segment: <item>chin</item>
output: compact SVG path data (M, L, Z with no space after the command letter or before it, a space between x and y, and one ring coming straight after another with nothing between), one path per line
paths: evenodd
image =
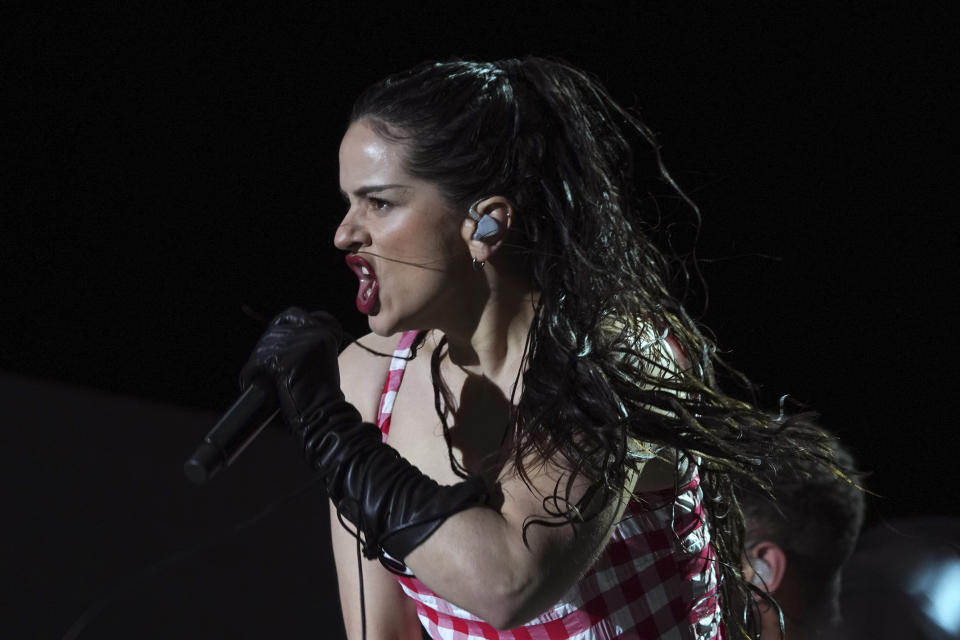
M369 325L371 332L381 337L388 337L396 334L399 331L393 330L385 329L371 322Z
M389 337L403 330L398 327L396 322L388 320L378 307L372 314L368 315L368 326L372 333L382 337Z
M372 333L382 337L387 337L399 334L406 331L415 330L420 330L424 329L415 322L411 322L411 318L398 318L395 316L389 316L379 309L375 313L368 316L368 325Z

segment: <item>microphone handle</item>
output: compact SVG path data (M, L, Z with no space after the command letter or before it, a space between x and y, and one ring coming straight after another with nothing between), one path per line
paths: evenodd
M278 413L276 393L270 380L263 378L255 378L241 396L215 425L184 464L184 472L187 478L198 485L206 482L222 469L230 465L274 418Z

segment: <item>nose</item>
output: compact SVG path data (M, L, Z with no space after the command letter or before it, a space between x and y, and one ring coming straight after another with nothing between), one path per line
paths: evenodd
M352 206L346 214L335 232L334 243L337 248L346 251L354 251L362 247L370 244L370 238L365 226L362 222L358 213L357 214Z

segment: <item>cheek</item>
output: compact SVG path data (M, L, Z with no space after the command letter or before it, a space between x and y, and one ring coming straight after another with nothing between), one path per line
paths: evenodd
M463 243L457 234L445 228L441 231L432 228L396 236L392 244L392 255L402 260L425 267L427 271L439 270L448 270L451 263L455 261L464 250Z
M437 234L434 241L434 250L438 256L442 256L449 262L461 257L467 248L461 236L460 225L454 225L449 223L444 225L442 232Z

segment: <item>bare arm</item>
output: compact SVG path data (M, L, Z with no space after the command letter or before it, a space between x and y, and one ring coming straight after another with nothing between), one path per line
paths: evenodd
M542 495L551 495L562 472L552 465L544 465L542 469L532 475L533 491L517 477L503 483L505 502L500 511L479 507L466 510L451 517L429 538L407 556L406 563L422 582L438 594L501 629L511 628L529 621L553 605L590 567L609 540L614 526L619 521L628 500L626 494L606 504L598 516L582 524L551 527L533 525L527 528L527 547L523 540L523 526L530 516L551 519L545 509ZM586 482L577 481L570 498L574 503L586 490Z
M405 595L396 579L375 560L361 558L365 615L368 640L420 640L420 626L413 601ZM356 406L365 421L375 423L379 399L378 381L382 386L390 359L371 355L352 344L340 355L341 387L347 400ZM335 506L330 504L331 536L338 581L339 595L347 637L351 639L362 638L362 625L356 539L339 524ZM361 339L370 347L386 353L392 352L395 338L385 340L372 335Z

